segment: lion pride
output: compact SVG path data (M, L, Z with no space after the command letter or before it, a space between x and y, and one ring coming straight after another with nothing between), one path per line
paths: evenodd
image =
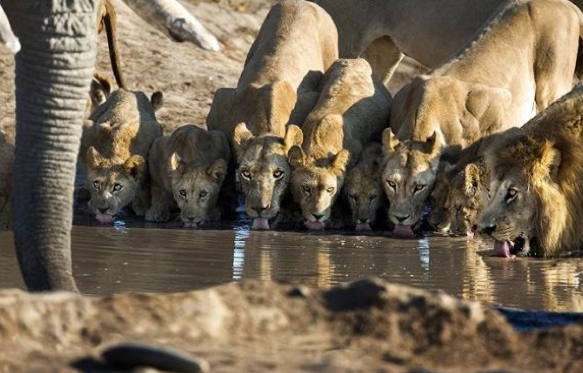
M363 59L339 59L330 67L322 81L322 91L314 109L307 118L303 127L304 140L302 146L293 146L288 154L292 170L291 190L295 200L301 207L304 223L310 229L323 229L329 222L333 207L343 186L346 174L356 163L365 144L380 136L388 121L390 108L390 95L380 80L372 72L370 65Z
M435 183L438 160L444 151L462 149L484 136L522 124L571 89L577 60L579 41L583 27L583 14L576 6L564 0L515 0L501 8L464 47L427 76L418 77L397 93L391 111L391 126L397 134L390 139L391 147L386 147L382 174L385 190L390 203L389 217L401 234L410 236L414 225L418 223L422 208Z
M571 250L580 249L583 242L583 232L580 225L583 218L583 190L581 186L583 179L583 118L583 87L579 86L526 124L516 135L510 137L486 153L486 160L491 173L490 191L491 199L478 222L478 230L494 238L494 255L508 257L512 255L529 255L549 257Z
M219 129L225 133L231 141L238 165L237 176L245 198L246 212L253 220L253 229L269 229L279 213L281 203L288 190L288 185L291 175L286 152L293 146L301 144L301 133L296 126L287 127L290 122L301 125L318 98L317 88L324 73L338 57L337 32L334 23L328 14L316 4L304 1L291 1L287 0L275 4L268 14L249 52L236 88L225 88L217 90L207 121L209 130Z

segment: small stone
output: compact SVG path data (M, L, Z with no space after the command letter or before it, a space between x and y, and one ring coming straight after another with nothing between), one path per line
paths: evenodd
M124 369L130 369L138 367L149 367L168 372L195 373L202 372L208 372L210 369L208 362L203 359L193 356L184 352L160 346L137 343L122 343L110 347L102 352L102 357L109 365Z

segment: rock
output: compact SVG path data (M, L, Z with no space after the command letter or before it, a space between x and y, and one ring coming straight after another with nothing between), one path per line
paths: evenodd
M102 352L103 359L110 365L125 369L129 369L139 367L149 367L170 372L194 373L203 372L208 372L210 369L208 362L200 358L195 357L183 352L166 347L152 345L133 343L123 343L109 347Z

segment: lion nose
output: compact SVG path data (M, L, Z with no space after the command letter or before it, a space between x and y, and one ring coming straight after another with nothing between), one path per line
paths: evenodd
M410 214L406 214L408 215L399 216L395 215L395 217L399 222L403 222L409 218L410 216Z
M312 213L312 216L318 221L320 221L324 216L325 215L316 214Z
M481 230L484 234L491 235L496 229L496 225L488 225L490 226L483 227Z
M270 208L270 205L267 205L263 206L256 206L252 207L252 211L253 210L258 214L260 215L261 213Z
M103 214L108 210L107 206L106 208L98 208L99 212Z
M360 224L364 224L368 222L368 219L359 219L356 221Z

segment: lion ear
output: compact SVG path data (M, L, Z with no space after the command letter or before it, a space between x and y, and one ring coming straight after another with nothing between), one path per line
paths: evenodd
M393 133L392 128L389 127L384 130L382 135L383 153L385 155L389 153L394 151L396 147L399 143L397 136Z
M142 175L146 172L146 163L143 157L139 155L134 155L124 162L123 167L126 172L136 180L140 179Z
M541 172L541 177L550 177L551 180L556 181L561 163L562 159L561 152L550 144L547 144L539 161L539 172Z
M209 167L207 171L208 175L212 177L214 181L218 184L222 184L227 174L227 163L224 159L220 158L219 158Z
M95 169L99 167L101 163L103 163L104 159L99 153L93 146L92 146L87 149L86 156L86 165L91 169Z
M286 134L284 138L285 150L286 154L294 146L301 146L303 139L303 133L299 126L292 124L287 126Z
M434 131L432 135L428 137L425 143L427 147L429 150L430 154L435 155L439 153L441 151L443 144L441 133L437 131Z
M172 171L176 171L180 168L181 164L181 158L175 151L170 158L170 168Z
M300 147L296 145L297 146L292 146L288 152L288 159L291 167L294 168L300 167L304 165L305 155L303 151Z
M349 162L350 158L350 154L348 150L344 149L342 149L337 153L332 162L331 167L335 174L338 176L344 173L345 172Z
M156 91L152 93L150 101L155 112L162 108L162 107L164 103L164 97L162 91Z
M233 138L234 149L240 163L240 161L244 152L249 145L250 142L255 138L244 122L239 122L234 129Z

